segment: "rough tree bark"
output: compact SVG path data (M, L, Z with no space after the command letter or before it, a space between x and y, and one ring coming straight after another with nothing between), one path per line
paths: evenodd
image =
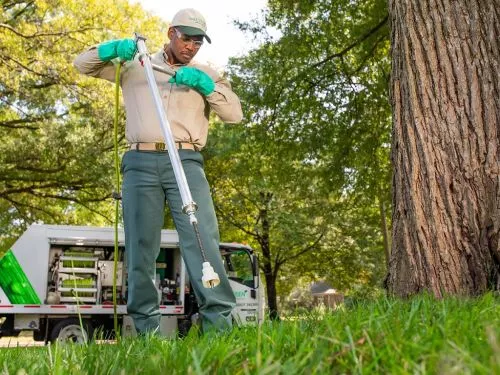
M391 98L393 110L393 138L392 161L394 166L392 251L389 272L386 280L389 292L401 296L408 296L423 290L430 291L439 298L445 294L476 295L499 287L500 259L499 239L500 217L499 137L500 97L499 81L500 43L500 0L389 0L392 52Z

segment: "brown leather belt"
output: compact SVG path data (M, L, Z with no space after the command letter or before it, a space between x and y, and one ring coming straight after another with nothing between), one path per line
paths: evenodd
M167 151L167 146L165 143L143 142L136 143L130 143L130 150L145 151ZM183 149L194 150L198 150L197 146L191 143L185 142L175 142L177 150Z

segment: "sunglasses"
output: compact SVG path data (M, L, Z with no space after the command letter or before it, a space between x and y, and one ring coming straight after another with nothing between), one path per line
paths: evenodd
M203 44L203 40L197 40L179 31L178 29L174 28L175 31L178 39L179 39L186 45L191 43L195 49L199 49Z

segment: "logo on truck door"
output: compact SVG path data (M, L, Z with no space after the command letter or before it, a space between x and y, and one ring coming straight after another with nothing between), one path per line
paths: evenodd
M248 290L245 290L241 291L234 291L235 298L246 298L248 293Z

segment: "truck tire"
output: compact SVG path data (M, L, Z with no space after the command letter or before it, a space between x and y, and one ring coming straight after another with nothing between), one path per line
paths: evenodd
M51 330L50 337L50 341L53 343L66 343L70 342L75 343L85 343L89 341L92 337L93 329L91 323L87 320L82 320L82 327L78 318L66 318L61 320L60 320L55 324Z
M192 323L190 319L183 319L178 321L178 333L180 338L186 337L188 334L189 330L191 327Z

